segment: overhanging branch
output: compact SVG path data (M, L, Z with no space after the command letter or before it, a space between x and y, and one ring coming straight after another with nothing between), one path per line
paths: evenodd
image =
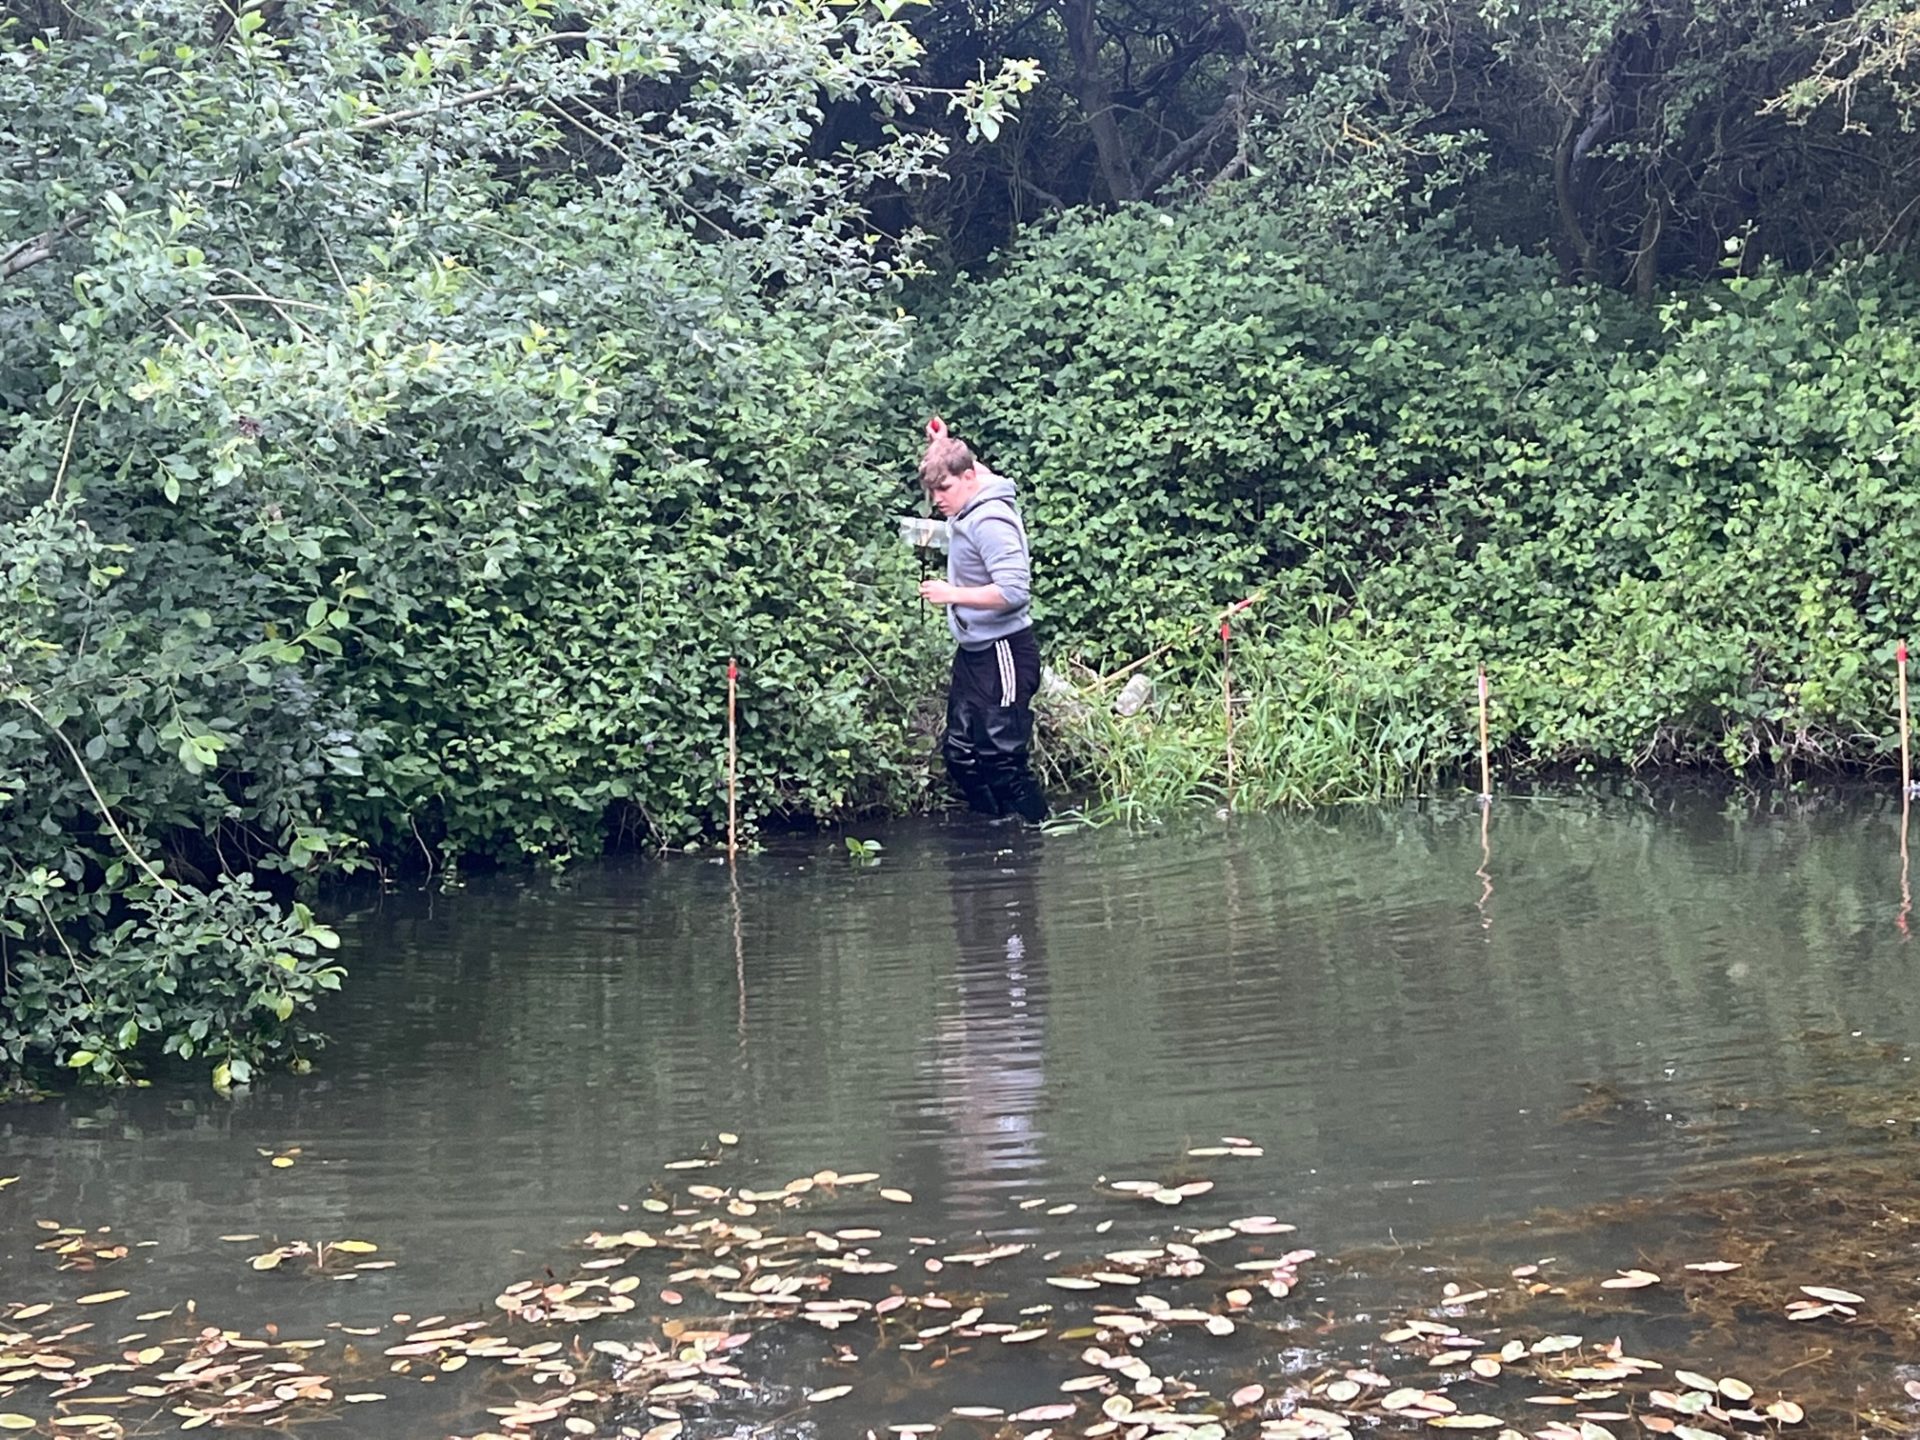
M76 212L60 224L23 241L0 257L0 283L53 257L60 243L78 224L86 212Z

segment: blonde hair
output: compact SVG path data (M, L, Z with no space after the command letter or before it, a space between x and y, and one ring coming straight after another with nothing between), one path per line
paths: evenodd
M930 491L941 481L965 473L975 467L976 459L969 446L944 431L930 439L919 467L920 482L923 488Z

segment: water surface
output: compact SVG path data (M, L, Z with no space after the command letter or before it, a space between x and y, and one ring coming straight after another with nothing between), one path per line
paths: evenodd
M0 1300L69 1296L103 1281L55 1272L30 1221L47 1218L145 1241L111 1278L151 1296L191 1295L223 1325L362 1323L484 1307L506 1281L578 1259L568 1247L679 1177L661 1167L739 1135L731 1163L750 1186L831 1168L874 1171L912 1193L916 1233L1048 1239L1078 1225L1021 1202L1094 1204L1096 1180L1192 1174L1187 1149L1243 1136L1265 1153L1212 1165L1222 1206L1283 1216L1324 1253L1660 1189L1691 1168L1736 1156L1874 1145L1805 1106L1803 1095L1837 1076L1833 1036L1900 1042L1920 1018L1915 949L1902 925L1897 815L1870 797L1826 801L1634 794L1500 800L1486 834L1471 803L1200 822L1137 837L1112 830L1036 837L958 819L856 828L884 845L879 865L852 864L839 836L780 838L730 870L700 855L608 862L553 880L511 876L373 895L341 924L351 980L323 1019L334 1038L311 1077L276 1076L223 1100L191 1080L0 1109L0 1235ZM245 1259L271 1243L349 1236L373 1240L396 1266L347 1283L290 1286L251 1271ZM902 1217L871 1196L848 1196L840 1214ZM1121 1226L1149 1234L1164 1216L1132 1212Z

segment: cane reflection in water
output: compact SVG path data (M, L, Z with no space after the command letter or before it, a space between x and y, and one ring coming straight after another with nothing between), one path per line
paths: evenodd
M936 1018L929 1062L934 1071L929 1106L942 1122L951 1209L956 1220L1004 1218L1009 1200L1027 1192L1041 1168L1044 1133L1039 1115L1045 1089L1046 967L1039 930L1035 870L1041 855L1033 837L1012 835L1009 850L956 854L946 868L956 939L952 983Z

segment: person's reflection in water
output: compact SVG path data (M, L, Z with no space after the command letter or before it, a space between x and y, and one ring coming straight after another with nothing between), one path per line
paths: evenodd
M1005 1220L1012 1197L1024 1197L1037 1187L1044 1133L1039 1117L1045 1089L1046 967L1039 930L1034 872L1041 854L1031 837L1009 836L1012 852L955 853L947 868L956 942L953 982L936 1018L930 1062L934 1070L930 1107L942 1122L948 1189L954 1219L964 1221Z

